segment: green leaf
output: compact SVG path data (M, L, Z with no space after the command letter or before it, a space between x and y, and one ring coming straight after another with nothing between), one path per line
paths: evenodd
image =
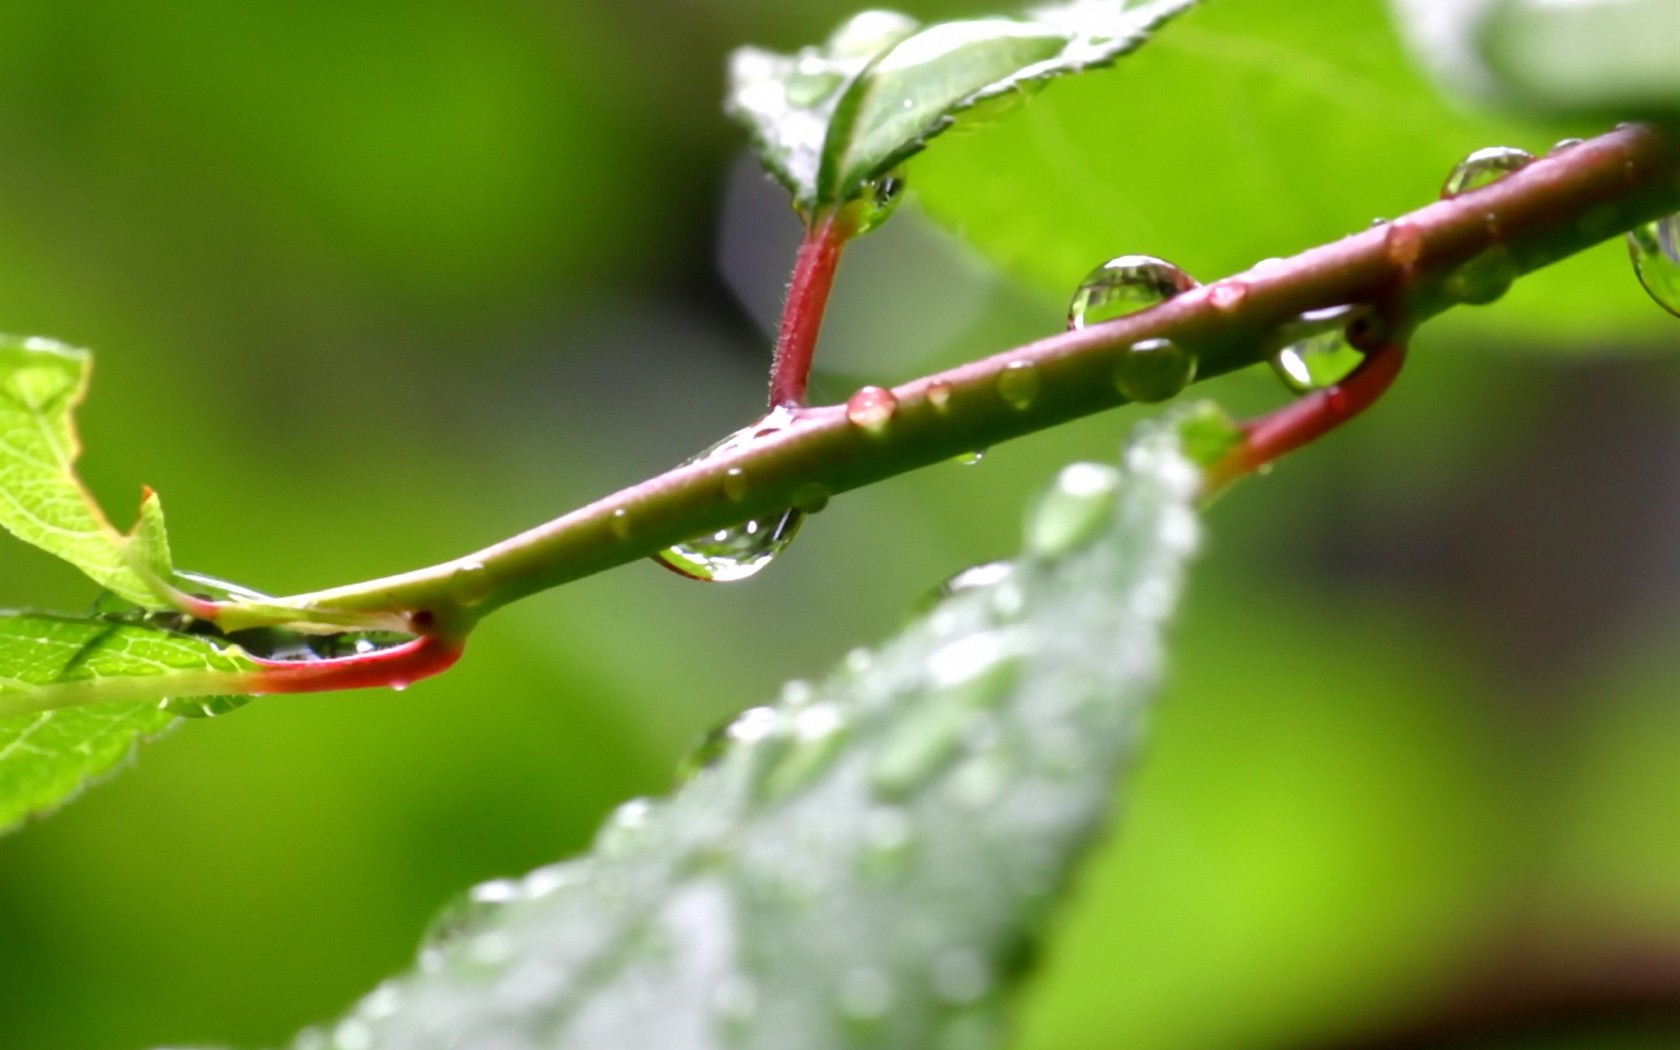
M89 352L44 339L0 336L0 525L24 540L73 564L104 587L133 603L152 608L166 607L154 587L136 571L129 559L130 541L110 524L73 470L80 449L72 414L86 392L91 363ZM169 551L161 510L155 494L145 494L137 530L137 559L162 579L170 579Z
M1469 113L1441 98L1405 51L1383 0L1351 0L1333 5L1286 4L1267 0L1224 0L1200 6L1107 74L1078 78L1033 98L1013 119L947 140L916 161L915 185L923 208L1001 265L1064 305L1091 268L1114 256L1139 252L1167 258L1203 282L1246 270L1264 258L1291 255L1433 202L1452 167L1477 148L1510 144L1542 155L1558 138L1602 131L1602 124L1538 126ZM1524 278L1497 304L1449 312L1424 331L1426 339L1449 329L1486 345L1556 346L1582 341L1668 344L1672 319L1653 309L1630 274L1623 245L1611 243Z
M621 806L586 858L480 887L433 932L416 971L382 986L332 1031L305 1033L298 1047L425 1048L492 1046L507 1050L620 1047L922 1050L935 1046L995 1047L1009 995L1031 964L1046 914L1106 817L1115 778L1131 756L1160 672L1161 634L1199 531L1193 507L1200 479L1174 426L1153 422L1127 452L1125 471L1086 463L1067 468L1028 516L1024 557L966 573L896 639L871 652L860 650L819 685L791 684L776 704L750 710L701 748L701 769L668 800Z
M1483 25L1478 42L1481 55L1513 104L1542 112L1599 116L1680 116L1680 5L1671 0L1596 0L1563 4L1533 0L1504 0L1496 5Z
M1163 0L1134 4L1116 0L1078 0L1032 9L1019 19L998 17L938 23L924 27L895 12L867 11L842 24L825 44L785 56L755 48L741 48L732 55L727 109L751 128L763 162L790 190L801 209L816 211L861 197L870 183L925 147L929 139L952 126L958 114L986 103L989 110L1051 78L1107 65L1144 42L1149 31L1192 5L1196 0Z
M137 741L164 730L182 709L165 697L209 697L247 690L258 666L237 647L220 647L204 639L138 624L22 613L0 614L0 831L26 817L56 807L126 756ZM200 705L207 714L227 705L206 701Z

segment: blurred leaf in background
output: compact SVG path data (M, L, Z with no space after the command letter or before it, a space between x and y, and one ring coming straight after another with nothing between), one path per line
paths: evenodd
M768 346L718 275L798 227L784 195L719 216L740 133L720 114L725 53L747 41L785 52L822 37L855 7L838 3L365 3L345 10L294 5L16 0L0 7L0 327L95 347L100 379L81 415L87 479L115 507L143 481L168 494L177 562L275 591L324 585L450 557L677 462L747 419L761 403ZM1680 430L1671 334L1614 243L1423 332L1405 380L1368 420L1219 503L1138 789L1023 1006L1025 1048L1282 1046L1380 1028L1429 1005L1508 953L1579 959L1680 940L1675 628L1680 621ZM94 1050L191 1043L275 1046L407 965L429 915L471 881L524 871L579 850L612 804L669 787L678 754L704 728L889 631L927 585L1011 549L1025 497L1071 458L1111 459L1127 420L1101 417L836 500L762 579L726 589L632 567L526 602L489 622L454 672L407 692L272 699L176 733L66 811L0 841L0 1044ZM1467 115L1433 95L1376 3L1219 1L1190 14L1118 70L1067 82L910 165L911 206L849 256L832 309L828 393L836 397L1056 329L1076 279L1106 256L1148 250L1208 279L1428 202L1455 161L1486 144L1544 147L1574 131ZM71 572L6 541L3 604L77 610L93 597ZM1278 403L1269 375L1235 375L1208 391L1240 411ZM915 246L931 259L910 296L872 276ZM917 203L1025 281L1012 285L913 214ZM764 266L755 293L775 300L786 271ZM944 2L915 5L923 21L977 10ZM971 303L955 325L928 320L954 302Z

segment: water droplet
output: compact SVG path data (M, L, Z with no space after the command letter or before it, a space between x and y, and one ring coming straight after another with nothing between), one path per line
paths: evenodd
M745 472L739 467L727 469L722 484L723 490L727 498L734 502L741 502L748 495L748 486Z
M832 32L827 41L828 50L837 56L868 59L913 33L920 25L906 15L891 10L871 9L857 14L843 22Z
M1680 212L1644 225L1628 233L1627 238L1631 259L1641 284L1656 302L1671 313L1680 316Z
M971 948L954 948L941 952L934 961L932 979L935 994L948 1002L959 1004L973 1002L985 994L991 983L990 970L982 956Z
M1147 403L1170 399L1182 391L1195 378L1196 360L1188 351L1170 339L1156 338L1139 341L1128 348L1116 359L1112 379L1118 392L1132 402Z
M852 395L847 401L845 409L848 420L854 425L872 434L882 434L896 412L897 400L891 391L877 386L865 386Z
M1030 361L1015 361L1006 366L1000 374L997 383L998 392L1004 401L1017 410L1026 410L1037 397L1041 385L1037 367Z
M842 979L837 992L837 1006L844 1017L852 1021L878 1021L885 1016L892 1003L893 988L887 977L874 967L860 966L848 971Z
M1415 265L1421 255L1423 240L1422 230L1414 223L1403 219L1390 225L1384 233L1384 250L1391 264L1408 270Z
M1472 153L1452 169L1441 190L1442 199L1450 199L1490 184L1510 173L1526 166L1534 160L1533 155L1519 148L1499 146L1480 149Z
M609 528L616 537L621 540L629 538L631 530L631 521L627 510L620 508L613 511L609 519Z
M935 410L942 413L948 409L952 393L952 385L943 381L936 381L929 384L926 390L925 395L928 402Z
M847 207L852 211L856 236L862 236L880 227L895 211L904 193L905 180L901 166L865 184L862 188L862 196Z
M405 691L409 687L410 683L403 681L392 681L389 686L393 691L399 693Z
M1015 775L1015 763L1005 747L994 743L968 758L954 769L947 782L947 795L957 804L973 811L984 811L993 806L1009 787Z
M1568 137L1559 140L1550 147L1547 155L1549 156L1563 152L1573 147L1581 144L1584 140L1578 137Z
M450 580L450 594L459 605L470 608L479 604L488 597L491 587L490 575L484 564L472 561L463 563L455 569Z
M1152 307L1197 286L1196 282L1176 266L1156 257L1145 255L1123 255L1109 260L1090 272L1078 286L1071 301L1068 314L1068 328L1075 330Z
M995 585L1010 577L1016 571L1013 563L1006 561L998 561L973 566L958 572L946 580L935 589L934 593L942 598L965 592Z
M1095 537L1112 517L1121 481L1120 472L1108 466L1082 462L1069 465L1060 472L1052 486L1038 499L1028 519L1025 539L1029 550L1042 557L1056 557L1083 545Z
M1329 387L1343 381L1365 358L1348 340L1347 328L1355 313L1352 307L1344 306L1306 312L1289 326L1289 334L1300 336L1270 359L1273 370L1293 393L1301 394Z
M656 562L684 576L708 582L732 582L748 578L764 568L791 543L804 517L798 509L791 508L777 514L757 518L680 543L653 556ZM780 433L794 422L794 411L780 406L752 425L738 430L686 462L695 463L737 452L754 442ZM723 481L724 493L736 501L745 497L748 483L744 474L732 470ZM617 531L617 513L612 520Z
M797 487L792 494L792 501L796 509L805 514L815 514L821 512L828 504L830 496L826 488L816 483L804 483Z
M953 461L961 465L969 466L976 465L983 461L986 450L980 449L959 454L953 458Z
M729 721L710 730L695 743L679 763L678 770L679 779L686 781L701 771L714 766L737 746L749 746L765 740L775 732L780 722L780 715L771 707L756 707L747 710Z
M624 857L639 852L656 838L656 825L653 820L654 806L647 798L635 798L620 804L598 832L594 843L595 853L604 858Z
M1237 279L1225 279L1216 282L1208 288L1207 294L1210 305L1216 310L1223 312L1233 311L1240 307L1246 298L1248 290L1247 284Z
M907 712L877 750L870 772L872 785L878 796L889 799L903 798L929 781L977 737L976 725L990 721L984 712L1007 696L1015 681L1026 641L1009 630L993 630L959 638L933 653L925 663L928 691L914 710Z
M188 718L214 718L225 714L244 706L252 700L253 696L207 696L199 697L167 698L159 703L161 708L179 717Z
M1446 293L1458 301L1471 305L1482 305L1496 301L1508 291L1518 275L1517 267L1508 250L1502 245L1494 245L1459 266L1447 276L1443 286Z

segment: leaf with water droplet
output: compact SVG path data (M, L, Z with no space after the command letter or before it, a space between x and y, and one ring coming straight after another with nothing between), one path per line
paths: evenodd
M194 635L100 617L83 619L11 612L0 616L0 830L63 803L90 781L114 768L141 741L162 731L182 713L219 714L239 704L238 694L251 689L258 666L241 650ZM171 697L205 698L197 701L176 700Z
M1156 0L1139 4L1078 0L1036 8L1017 18L993 17L920 25L907 16L887 11L867 11L842 24L825 43L786 56L755 48L741 48L732 55L727 109L750 127L764 165L791 190L797 206L810 213L861 198L880 179L952 125L959 114L1003 97L1014 100L1048 79L1107 65L1142 44L1150 31L1192 5L1196 0Z
M1064 888L1104 818L1139 735L1160 670L1161 631L1195 542L1199 471L1187 454L1180 418L1206 429L1205 411L1145 423L1121 467L1071 467L1028 522L1026 552L1008 568L971 573L890 642L849 655L826 680L789 689L776 704L752 709L702 747L695 774L667 799L620 807L587 857L544 870L541 884L496 882L495 906L456 910L440 937L424 948L419 969L384 986L341 1025L364 1050L494 1046L509 1050L592 1050L601 1046L805 1050L855 1045L887 1050L1000 1045L1004 1004L1042 932L1045 898Z

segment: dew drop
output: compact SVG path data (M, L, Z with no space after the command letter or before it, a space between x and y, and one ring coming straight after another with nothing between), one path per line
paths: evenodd
M822 485L813 482L802 484L795 488L791 498L795 508L805 514L817 514L827 507L830 497L829 492Z
M710 582L733 582L753 576L764 568L791 543L804 517L798 509L790 508L780 513L750 520L683 542L652 556L656 562L685 577ZM740 451L755 441L778 434L794 422L793 410L779 406L753 425L740 429L686 462L695 463ZM735 501L745 497L748 481L738 470L726 474L723 484L725 494ZM614 532L619 532L618 511L612 517ZM622 535L628 532L630 521L625 516Z
M1216 310L1222 312L1230 312L1238 309L1247 297L1248 287L1243 281L1236 279L1227 279L1216 282L1208 288L1207 294L1210 305Z
M989 721L988 709L1003 701L1015 683L1026 642L1008 630L993 630L959 638L933 653L925 663L928 693L914 710L906 714L877 750L870 768L871 785L879 797L899 799L913 793L944 769L976 735L976 727Z
M1550 147L1547 154L1549 156L1563 152L1576 146L1581 144L1584 140L1578 137L1567 137L1559 140Z
M1069 306L1067 328L1074 330L1149 308L1197 286L1196 282L1176 266L1156 257L1145 255L1123 255L1109 260L1091 271L1077 287Z
M450 594L459 605L470 608L481 603L488 597L491 587L490 573L482 563L470 561L457 566L450 579Z
M170 698L162 700L159 705L161 709L182 718L212 718L221 716L246 705L255 697L247 695L238 696L209 696Z
M997 385L998 392L1004 401L1017 410L1026 410L1036 399L1040 389L1040 377L1035 365L1028 361L1015 361L1006 366L1000 374Z
M1271 366L1290 392L1302 394L1333 386L1347 377L1364 360L1364 355L1348 341L1347 322L1354 315L1350 307L1335 307L1303 314L1290 327L1302 331L1302 336L1272 357Z
M739 502L746 498L748 491L748 485L745 473L740 467L727 469L722 484L723 490L727 498L734 502Z
M985 457L985 449L972 450L974 451L965 452L953 457L953 461L960 465L970 466L979 464Z
M905 180L901 166L865 184L862 189L862 196L848 207L854 210L855 234L861 236L879 228L894 212L903 196Z
M1480 149L1472 153L1452 169L1441 190L1442 199L1450 199L1490 184L1510 173L1526 166L1534 160L1533 154L1519 148L1500 146Z
M822 703L800 710L792 719L792 743L765 772L759 784L760 798L774 800L789 796L812 782L835 758L849 734L850 726L838 707L831 703Z
M1415 223L1403 220L1390 224L1384 234L1384 251L1389 261L1394 265L1403 269L1409 269L1415 265L1421 256L1423 241L1422 231Z
M1082 462L1069 465L1060 472L1052 486L1039 498L1028 519L1025 539L1028 548L1040 557L1054 557L1064 554L1090 541L1112 517L1121 481L1119 472L1113 468L1099 464Z
M1680 212L1641 226L1628 233L1627 240L1633 265L1641 284L1653 299L1670 313L1680 316Z
M1458 301L1471 305L1483 305L1496 301L1508 291L1518 275L1517 267L1508 250L1502 245L1494 245L1459 266L1448 275L1444 283L1445 292Z
M952 392L952 388L949 383L942 381L935 381L927 387L925 394L928 403L938 412L942 413L949 409Z
M731 720L708 731L694 744L679 762L678 771L679 779L685 781L702 771L715 765L738 746L743 747L759 743L774 734L780 724L780 715L771 707L755 707L745 711Z
M1128 348L1116 359L1112 382L1120 394L1132 402L1147 403L1167 400L1177 395L1195 378L1196 360L1188 351L1170 339L1156 338L1139 341Z
M897 400L890 390L876 386L865 386L852 395L847 401L845 409L848 420L855 426L875 435L883 433L897 411Z
M631 520L627 510L620 508L614 511L609 519L609 527L615 537L621 540L629 538L631 530Z

